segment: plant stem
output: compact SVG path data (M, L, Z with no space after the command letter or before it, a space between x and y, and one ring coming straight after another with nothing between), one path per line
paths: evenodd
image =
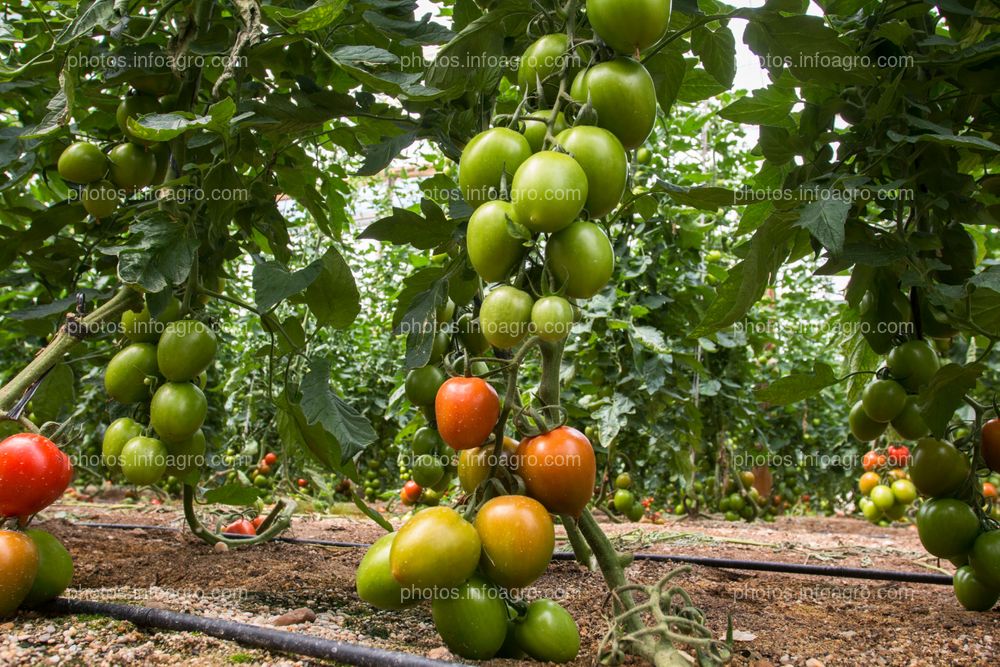
M230 547L244 547L270 541L289 528L292 516L297 504L292 500L282 499L278 500L271 512L260 527L264 530L253 538L228 538L211 531L203 525L194 510L195 487L185 484L183 488L183 506L185 519L193 534L211 546L222 542Z
M139 293L128 287L123 287L107 302L90 314L78 320L70 320L62 326L50 342L35 358L32 362L0 389L0 410L7 410L16 403L23 393L48 371L62 361L66 353L86 336L92 334L95 328L109 321L117 320L131 306L139 303Z
M577 561L589 570L594 570L594 560L593 553L586 541L579 528L575 519L568 515L560 515L560 519L563 525Z

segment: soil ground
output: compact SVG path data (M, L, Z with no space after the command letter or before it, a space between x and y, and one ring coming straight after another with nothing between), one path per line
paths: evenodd
M306 606L318 614L315 622L285 628L293 632L452 660L434 630L427 605L399 612L378 611L358 600L352 576L364 550L275 543L220 554L184 531L95 529L74 525L80 522L183 526L178 507L66 503L51 506L38 523L61 539L73 555L77 570L67 597L131 603L267 626L280 614ZM688 591L715 637L723 637L730 613L736 638L733 665L770 665L996 665L1000 643L1000 610L977 614L962 611L948 586L883 582L715 569L695 566L675 579ZM853 518L784 517L773 523L728 523L713 519L670 520L666 523L607 525L621 547L648 552L927 572L942 565L922 551L913 526L881 528ZM78 664L307 665L322 663L247 648L196 633L154 631L100 616L58 616L28 612L0 625L0 665ZM579 622L583 645L575 665L593 665L606 628L607 592L601 577L572 562L553 562L532 593L561 599ZM369 543L383 533L372 521L348 516L297 517L289 536ZM654 584L674 566L644 560L629 567L628 574L636 583ZM508 666L519 661L493 660L489 665Z

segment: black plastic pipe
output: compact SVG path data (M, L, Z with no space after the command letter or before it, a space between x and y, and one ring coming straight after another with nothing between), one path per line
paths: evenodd
M67 614L98 614L130 622L138 626L173 631L199 632L216 638L271 651L304 656L364 667L398 666L437 667L458 664L435 660L405 653L385 650L225 620L144 607L74 599L58 598L45 607L45 611Z
M810 565L769 561L759 561L703 557L697 556L637 553L632 557L637 561L670 562L684 563L724 569L731 569L870 580L952 586L953 580L950 575L937 573L905 572L887 570ZM371 544L313 539L279 537L274 540L294 544L325 546L345 548L369 548ZM160 530L175 531L179 529L169 526L148 526L132 524L114 524L79 522L74 525L94 528ZM573 552L555 552L552 557L556 560L576 560ZM235 534L227 537L243 537Z

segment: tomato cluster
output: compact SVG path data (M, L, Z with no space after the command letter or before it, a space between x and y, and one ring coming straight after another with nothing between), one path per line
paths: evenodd
M631 475L623 472L616 477L614 484L615 491L612 500L611 507L618 512L634 522L641 521L652 501L651 498L638 503L632 488L633 482Z
M880 438L890 423L900 437L917 441L912 450L902 445L891 445L885 450L874 448L864 456L862 463L866 471L859 480L859 489L867 496L858 503L866 518L874 522L903 519L908 506L920 495L924 497L914 517L921 542L931 555L950 560L959 568L954 578L956 598L967 609L981 611L991 609L1000 598L1000 531L993 528L985 518L990 512L996 514L994 499L996 488L990 480L979 482L975 473L979 463L964 450L972 444L968 436L956 433L958 446L949 440L932 437L918 405L916 394L932 381L940 366L937 351L923 340L910 340L889 350L885 371L866 387L860 400L851 411L849 419L851 431L858 440L869 441ZM1000 464L1000 418L984 423L980 433L982 463L987 470L996 471Z
M126 311L121 320L122 332L129 343L112 358L105 371L104 384L109 396L120 403L136 406L133 417L122 417L111 423L104 432L102 458L109 469L120 469L126 480L135 485L154 485L168 475L186 484L195 484L200 477L206 450L206 439L201 428L207 415L207 400L203 392L207 379L206 372L213 362L217 348L216 335L209 326L197 320L180 319L180 304L171 296L170 301L158 315L152 317L148 304L140 311ZM141 424L139 413L148 415L148 427Z
M176 103L176 96L166 95L159 97L138 91L134 91L119 104L115 116L124 140L105 151L93 143L80 141L71 144L62 151L57 162L57 171L62 179L73 186L85 210L99 222L114 215L121 200L144 188L163 182L169 165L170 154L167 144L141 139L130 129L129 122L146 115L172 111Z
M29 433L19 433L0 441L0 522L15 520L20 525L26 525L34 515L55 502L69 486L73 473L72 461L52 441L40 435ZM36 607L58 596L68 587L73 575L72 557L54 536L44 531L29 529L24 531L16 530L0 530L0 618L10 615L20 607Z
M554 525L548 510L539 501L525 496L507 495L494 497L481 505L472 524L451 507L431 507L418 512L398 531L382 537L367 551L357 571L356 588L360 598L381 609L401 609L430 599L435 627L451 651L464 658L482 660L516 649L539 660L565 662L575 658L579 648L579 631L571 615L554 600L537 600L526 606L517 597L517 591L533 583L543 574L553 555L555 542Z

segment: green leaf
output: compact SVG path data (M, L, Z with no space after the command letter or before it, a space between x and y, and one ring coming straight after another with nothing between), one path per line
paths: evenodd
M786 90L772 86L768 88L755 90L752 96L743 97L722 109L718 114L723 118L739 123L748 124L782 126L790 122L789 114L795 102L794 96Z
M95 0L90 3L80 2L77 7L76 16L57 37L56 42L60 45L65 45L82 36L88 36L97 28L105 30L111 27L114 17L114 0Z
M234 506L247 506L252 504L263 495L263 491L254 487L240 484L228 484L205 492L204 497L204 501L209 504L218 504Z
M360 295L351 270L337 249L330 247L320 261L322 269L318 277L306 290L306 302L320 326L330 326L337 329L343 329L353 323L360 311Z
M808 230L827 250L836 255L840 254L844 247L846 219L851 207L851 202L846 198L830 198L824 197L806 205L802 210L798 225Z
M780 267L789 256L794 238L792 222L782 217L772 215L754 234L748 245L745 259L730 269L729 274L724 283L718 288L716 296L701 321L692 333L692 337L706 336L735 322L746 314L749 309L763 294L768 285L772 284Z
M318 0L309 7L295 14L291 18L294 24L295 32L305 32L321 30L329 26L339 18L347 4L347 0Z
M309 425L322 424L323 430L335 438L341 448L341 465L370 444L376 441L378 436L372 427L371 423L332 390L329 383L330 367L326 360L315 357L310 360L310 369L300 383L300 390L302 397L300 404L304 417Z
M812 373L795 373L785 376L766 386L755 389L754 394L758 401L779 406L795 403L812 397L820 393L824 389L837 383L838 379L830 366L821 362L815 362Z
M357 493L356 489L352 485L351 492L353 501L358 509L384 529L391 532L395 530L392 524L379 512L367 504L363 498Z
M665 49L643 63L649 72L653 80L658 102L664 113L669 113L672 106L676 99L683 83L687 70L687 65L683 55L679 51Z
M207 115L200 116L193 113L180 111L163 114L151 114L138 118L128 118L129 130L139 138L160 142L169 141L186 132L198 129L207 129L227 136L229 124L235 115L236 107L232 99L227 97L209 107Z
M341 448L336 438L326 432L322 424L309 425L300 406L292 402L284 393L275 400L278 410L276 417L277 430L283 444L287 447L297 447L309 454L330 472L342 473L344 469L342 462Z
M158 292L183 282L189 274L200 241L192 235L188 226L179 224L164 213L157 211L131 225L129 239L127 245L103 249L104 254L117 255L119 259L118 273L123 282L140 286L150 292Z
M52 421L58 421L70 414L76 407L75 377L71 367L65 363L59 363L50 370L41 381L29 404L30 411L34 413L39 424Z
M684 206L688 206L704 210L715 211L723 207L730 207L737 204L737 196L735 192L725 188L712 186L694 187L679 186L665 181L658 181L655 186L656 190L666 192L675 203Z
M956 410L964 404L964 396L976 386L977 381L986 369L984 365L975 363L965 366L954 363L949 363L938 370L927 386L920 391L917 403L923 417L932 434L938 437L943 436Z
M663 333L654 327L642 325L638 326L633 325L630 332L632 337L644 347L659 354L668 354L670 350L666 343Z
M628 397L617 392L611 396L610 402L603 405L594 412L593 417L597 420L600 443L605 447L613 443L627 421L627 415L635 413L635 403Z
M450 240L455 224L441 216L433 220L424 218L418 214L408 210L394 207L392 215L381 219L368 226L361 234L359 238L371 239L398 245L411 245L418 249L430 249Z
M269 311L279 303L292 296L301 293L314 283L323 270L322 260L317 260L301 270L294 272L290 272L280 263L276 261L270 261L258 264L254 267L252 280L257 308L263 313Z
M709 99L725 92L726 88L722 85L710 74L700 67L689 68L685 75L681 86L676 95L677 100L686 103L694 103Z
M723 25L713 31L703 26L695 29L691 35L691 49L700 59L705 70L721 85L726 89L732 88L736 72L735 55L735 39L733 34L727 26Z

